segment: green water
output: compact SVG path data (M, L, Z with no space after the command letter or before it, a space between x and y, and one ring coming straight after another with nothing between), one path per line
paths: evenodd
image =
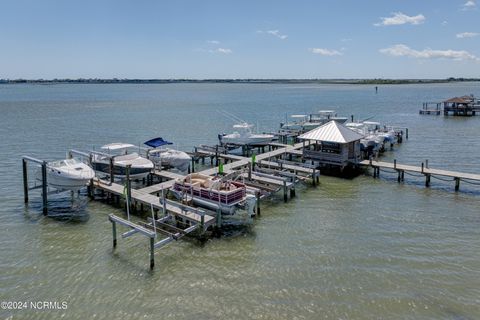
M409 127L411 139L383 158L413 165L429 158L430 166L470 172L480 172L478 129L480 118L450 118L418 116L418 109L422 102L473 93L480 97L480 88L474 83L448 85L381 86L378 95L368 86L187 84L173 85L0 85L1 184L0 231L0 301L67 301L67 308L58 310L0 310L0 318L17 319L320 319L478 319L480 315L480 186L461 183L461 192L453 193L454 183L432 179L432 188L423 188L423 179L407 175L405 184L397 184L395 174L383 173L380 180L365 175L352 180L322 177L319 187L300 186L295 199L284 204L281 195L262 203L262 216L248 229L229 237L215 238L202 244L194 240L176 242L156 252L156 268L151 272L148 267L148 241L140 236L120 240L117 249L112 251L111 225L107 218L108 213L122 214L120 209L81 197L74 202L75 220L52 219L41 215L41 200L37 192L32 192L29 206L23 204L20 156L27 154L46 159L62 158L68 148L87 149L114 141L138 143L158 135L172 140L185 150L202 143L214 143L218 133L228 131L232 124L216 111L225 110L260 126L260 130L274 130L287 114L334 108L342 115L353 115ZM53 196L50 205L52 214L65 213L70 196Z

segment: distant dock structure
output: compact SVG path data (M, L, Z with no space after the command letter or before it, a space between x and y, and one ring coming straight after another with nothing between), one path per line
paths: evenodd
M477 98L472 95L466 95L464 96L451 98L442 102L424 102L422 107L423 108L419 110L419 114L424 115L441 115L443 111L444 116L473 116L480 114L480 103Z

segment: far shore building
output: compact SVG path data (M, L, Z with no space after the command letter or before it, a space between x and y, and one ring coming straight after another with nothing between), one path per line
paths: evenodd
M356 166L361 160L360 140L364 136L335 121L331 121L299 136L298 139L311 142L309 147L303 149L303 155L304 159L311 160L317 162L322 166L333 166L343 168L350 165Z

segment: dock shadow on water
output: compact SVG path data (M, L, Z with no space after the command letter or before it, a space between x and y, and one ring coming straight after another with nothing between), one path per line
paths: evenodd
M218 234L219 237L224 238L233 238L243 236L254 236L255 234L253 226L253 222L252 224L244 225L224 225Z
M48 212L45 216L51 219L62 222L84 223L88 221L90 217L87 208L89 200L86 196L81 193L76 193L72 195L72 193L68 191L64 192L49 194L48 205ZM42 203L41 199L34 199L25 209L25 213L30 219L35 212L39 217L43 216L42 211Z

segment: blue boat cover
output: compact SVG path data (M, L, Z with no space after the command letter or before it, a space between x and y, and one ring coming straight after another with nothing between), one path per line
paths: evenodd
M156 138L146 141L144 144L151 147L156 148L165 145L170 145L174 143L163 140L163 138L159 137L157 138Z

